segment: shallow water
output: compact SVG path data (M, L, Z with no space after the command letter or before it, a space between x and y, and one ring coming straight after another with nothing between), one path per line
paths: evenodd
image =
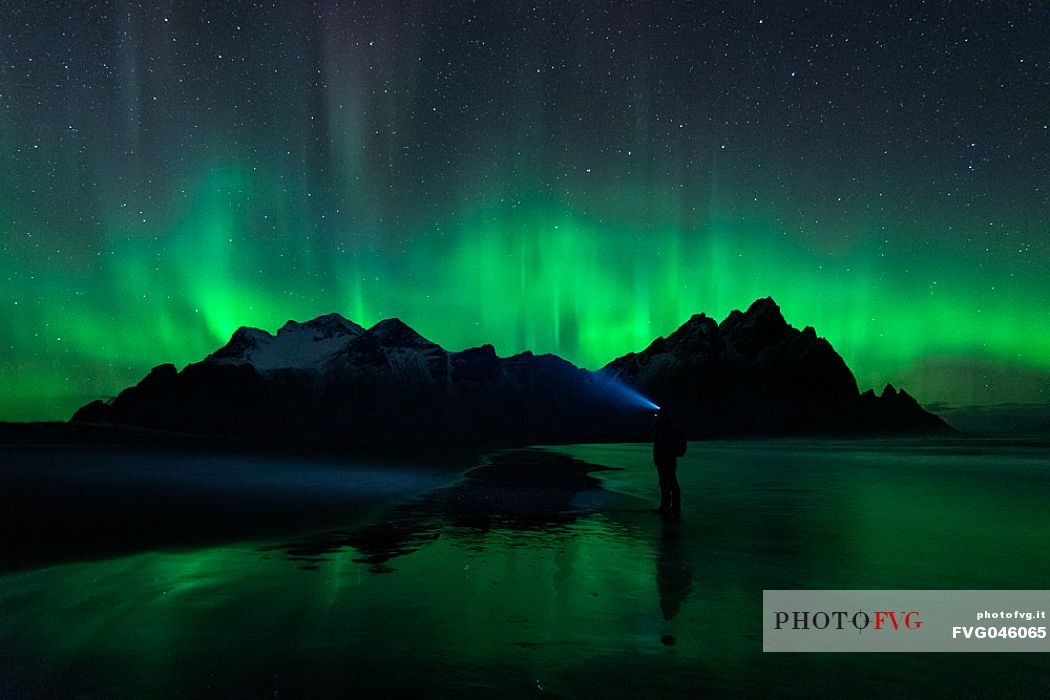
M1049 478L1046 445L999 442L780 442L694 443L680 465L684 513L676 523L649 512L658 498L648 445L572 446L558 452L615 470L593 472L604 488L581 488L567 501L523 489L522 498L543 500L549 512L506 513L491 490L465 487L452 473L416 481L399 472L392 490L368 479L367 498L354 489L361 474L324 471L322 493L343 489L371 504L346 512L344 527L230 542L188 546L14 572L0 577L0 696L167 697L206 696L285 697L428 693L440 696L675 696L696 693L741 697L873 696L878 697L1043 696L1050 692L1050 663L1040 654L762 654L761 650L761 590L775 588L1050 588ZM479 518L490 497L497 516Z

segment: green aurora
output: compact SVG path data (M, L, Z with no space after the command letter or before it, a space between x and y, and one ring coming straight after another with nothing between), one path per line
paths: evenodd
M304 320L334 310L365 326L395 315L451 350L492 342L502 355L528 350L558 354L591 369L673 331L693 313L704 312L718 319L760 297L772 295L795 326L811 325L834 345L855 372L862 389L901 379L922 401L980 401L996 394L979 385L950 387L951 395L938 394L937 362L924 373L932 358L976 359L1020 369L1050 370L1050 323L1034 324L1039 298L1050 293L1041 270L1005 261L973 268L965 251L945 251L916 261L911 251L888 247L873 250L863 230L854 237L858 244L837 250L801 245L770 217L757 214L713 217L689 230L676 224L674 214L641 222L623 214L610 220L540 195L485 203L418 232L405 250L378 257L302 244L310 232L296 231L294 212L273 203L273 181L229 167L208 172L168 220L132 231L114 226L96 264L63 270L40 269L29 256L3 282L8 305L2 322L11 332L0 415L9 420L63 418L92 397L113 395L160 362L192 363L223 344L239 325L252 325L274 331L288 319ZM288 222L278 236L256 224L271 219Z
M91 399L112 396L159 364L198 362L244 324L269 329L335 311L365 326L395 316L452 351L491 342L501 354L550 351L591 370L646 345L701 311L719 320L760 297L773 296L789 322L827 337L853 370L862 390L893 382L928 404L1045 403L1050 392L1050 219L1045 34L1050 10L965 9L966 16L908 16L931 30L902 32L901 8L843 18L791 14L773 2L763 23L740 8L714 13L690 2L646 5L629 17L607 8L482 8L436 3L398 9L368 2L355 6L326 2L296 9L224 3L191 8L116 3L120 11L65 10L47 3L16 3L0 32L9 39L0 57L0 274L0 420L65 419ZM825 24L846 22L829 42Z

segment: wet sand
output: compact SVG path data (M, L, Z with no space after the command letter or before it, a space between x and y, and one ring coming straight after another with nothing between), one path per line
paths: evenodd
M451 454L433 455L427 463L406 460L367 464L308 456L269 458L229 451L213 454L199 448L150 450L113 446L19 445L0 448L0 528L9 544L0 556L0 572L163 549L190 548L304 532L289 550L306 559L345 545L356 546L379 568L409 542L422 536L439 521L478 527L534 527L578 517L571 502L578 491L598 489L600 482L588 474L604 468L543 450L506 450L482 458ZM367 522L365 526L347 530L347 525ZM435 489L425 497L403 500Z
M0 574L0 697L361 697L620 697L1038 697L1050 687L1050 672L1039 654L763 654L759 621L763 588L1038 588L1050 578L1047 463L1045 445L986 441L773 441L693 444L680 465L684 514L676 521L649 512L659 498L648 445L588 445L497 453L488 459L436 471L408 467L245 461L140 461L148 477L130 491L141 495L147 485L182 483L183 498L235 496L230 512L258 518L258 503L275 502L291 528L242 539L241 520L213 514L227 534L196 545L178 527L161 546L142 537L134 553L96 552L88 559ZM127 482L126 464L66 453L76 466L54 464L30 473L69 476L67 491L92 480ZM334 522L312 519L330 503Z
M184 549L307 531L368 520L387 503L432 489L457 478L473 458L454 455L365 461L313 456L270 456L230 450L208 450L197 444L184 449L173 445L148 449L123 444L17 444L0 446L0 531L6 544L0 555L0 572L163 549Z

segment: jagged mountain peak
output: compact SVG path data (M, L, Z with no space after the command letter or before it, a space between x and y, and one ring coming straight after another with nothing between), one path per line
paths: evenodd
M690 348L706 347L717 338L719 330L718 324L704 313L694 315L686 322L667 337L665 341L668 346L675 347L684 345Z
M206 361L235 360L244 360L251 351L259 346L275 339L269 332L258 328L247 326L241 326L233 333L228 343L206 357Z
M891 383L887 383L882 392L880 400L894 401L904 403L917 403L913 397L902 388L898 389ZM875 391L869 390L873 395Z
M771 297L756 300L745 313L735 310L720 324L718 330L727 347L745 356L751 356L766 349L777 347L784 341L797 338L803 334L786 322L779 307Z
M315 318L309 321L302 323L291 320L287 321L277 332L277 336L304 330L311 332L316 339L329 338L345 335L357 336L364 332L364 328L338 314L333 312Z
M231 339L238 336L248 338L271 338L275 336L263 329L249 326L240 326L231 337Z
M691 435L716 436L892 432L935 432L948 429L904 391L888 385L877 399L872 390L860 396L852 373L834 349L809 326L800 331L787 324L774 300L768 297L730 314L721 324L704 314L694 315L666 338L658 338L647 349L614 360L598 373L587 372L558 357L527 352L500 359L490 344L450 354L395 317L365 329L334 313L302 323L287 322L276 335L251 327L238 328L228 344L204 360L177 373L172 365L161 367L110 403L92 402L74 419L220 434L249 434L267 439L396 444L409 437L473 441L636 439L647 435L648 425L636 421L647 410L634 395L672 409Z
M379 341L381 345L389 347L420 348L427 348L436 347L436 344L424 337L397 317L381 321L367 330L366 335Z
M734 333L737 329L746 330L757 328L771 329L776 328L790 328L782 314L779 306L770 296L754 301L745 312L734 310L728 316L719 326L720 332L727 335Z
M288 320L274 336L264 330L251 327L242 327L237 330L226 345L204 359L210 364L247 364L262 372L283 369L317 369L346 347L353 340L365 333L362 327L335 313L323 315L304 323Z

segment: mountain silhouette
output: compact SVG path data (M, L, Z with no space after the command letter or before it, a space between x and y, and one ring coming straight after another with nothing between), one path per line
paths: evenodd
M770 297L755 301L746 312L734 311L720 324L703 314L695 315L667 338L658 338L641 353L632 353L611 362L599 372L634 388L661 406L672 407L691 436L733 436L836 433L932 433L952 431L941 419L925 411L912 397L889 386L879 398L871 390L860 396L854 375L828 341L818 337L812 327L796 330L785 321L777 304Z
M144 428L242 439L257 443L309 448L394 447L421 445L487 445L646 440L649 436L652 409L625 399L624 387L674 411L692 438L811 434L850 435L951 432L950 428L904 392L888 386L881 396L859 393L855 379L841 357L809 327L800 331L787 324L772 298L756 301L746 312L734 311L720 324L700 313L666 338L658 338L645 350L618 358L597 372L585 371L556 356L526 353L500 358L490 344L450 353L394 317L366 329L334 313L304 323L288 322L274 335L256 328L239 328L224 347L179 371L171 364L161 365L110 401L95 401L77 410L72 422Z

